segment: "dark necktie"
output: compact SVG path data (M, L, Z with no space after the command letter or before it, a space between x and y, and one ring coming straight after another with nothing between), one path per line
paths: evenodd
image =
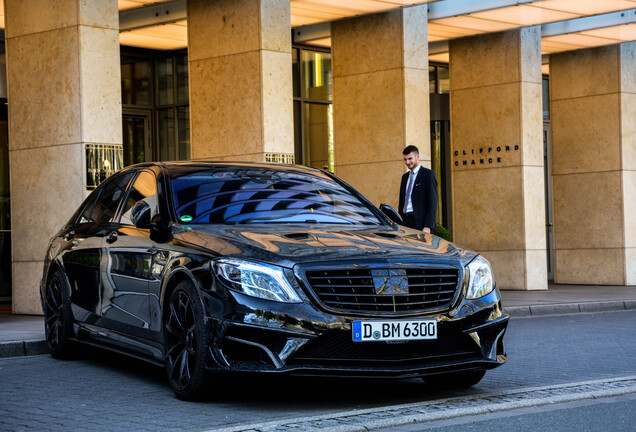
M412 179L413 175L413 171L411 171L409 175L406 194L404 207L402 212L406 214L409 201L411 198L412 189L413 183Z

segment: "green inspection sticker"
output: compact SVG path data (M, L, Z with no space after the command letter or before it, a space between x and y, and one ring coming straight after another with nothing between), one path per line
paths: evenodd
M191 222L193 219L193 217L189 215L184 215L180 217L180 220L183 222Z

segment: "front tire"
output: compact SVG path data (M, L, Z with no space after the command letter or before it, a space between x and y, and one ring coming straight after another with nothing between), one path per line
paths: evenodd
M71 357L72 352L73 322L73 317L69 299L68 298L68 287L63 273L59 269L48 279L45 293L44 309L45 323L45 334L47 343L53 358L59 359Z
M197 291L190 281L182 281L176 287L169 299L164 318L164 341L165 367L171 387L178 398L184 400L197 400L207 391L210 378L205 366L209 343L203 319L203 311Z
M465 371L422 377L426 384L438 389L465 389L473 386L480 382L486 372L482 370L476 370L474 371Z

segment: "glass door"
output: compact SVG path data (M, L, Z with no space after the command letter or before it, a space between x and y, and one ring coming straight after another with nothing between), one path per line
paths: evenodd
M446 120L431 121L431 168L435 173L437 178L438 196L438 206L436 220L437 224L443 226L448 230L452 232L451 210L451 203L450 156L450 121Z
M126 166L134 164L153 160L150 136L151 128L151 111L138 109L123 109L123 135L124 165Z

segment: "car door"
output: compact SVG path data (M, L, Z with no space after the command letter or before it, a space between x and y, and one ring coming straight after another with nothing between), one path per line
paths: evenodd
M102 258L101 246L107 231L103 223L114 213L122 198L124 190L132 177L132 172L111 177L92 193L74 224L63 233L62 238L65 243L64 247L65 251L61 255L62 263L71 288L70 300L72 305L74 317L78 320L90 324L101 325L100 313L101 295L101 278L100 273Z
M143 199L151 206L151 218L158 214L157 180L154 172L148 168L139 172L131 184L118 216L110 225L108 234L104 240L105 260L102 275L102 314L105 326L115 331L151 340L151 313L149 293L149 284L152 278L151 271L153 254L156 249L150 237L150 229L134 227L132 216L132 210L135 204Z

